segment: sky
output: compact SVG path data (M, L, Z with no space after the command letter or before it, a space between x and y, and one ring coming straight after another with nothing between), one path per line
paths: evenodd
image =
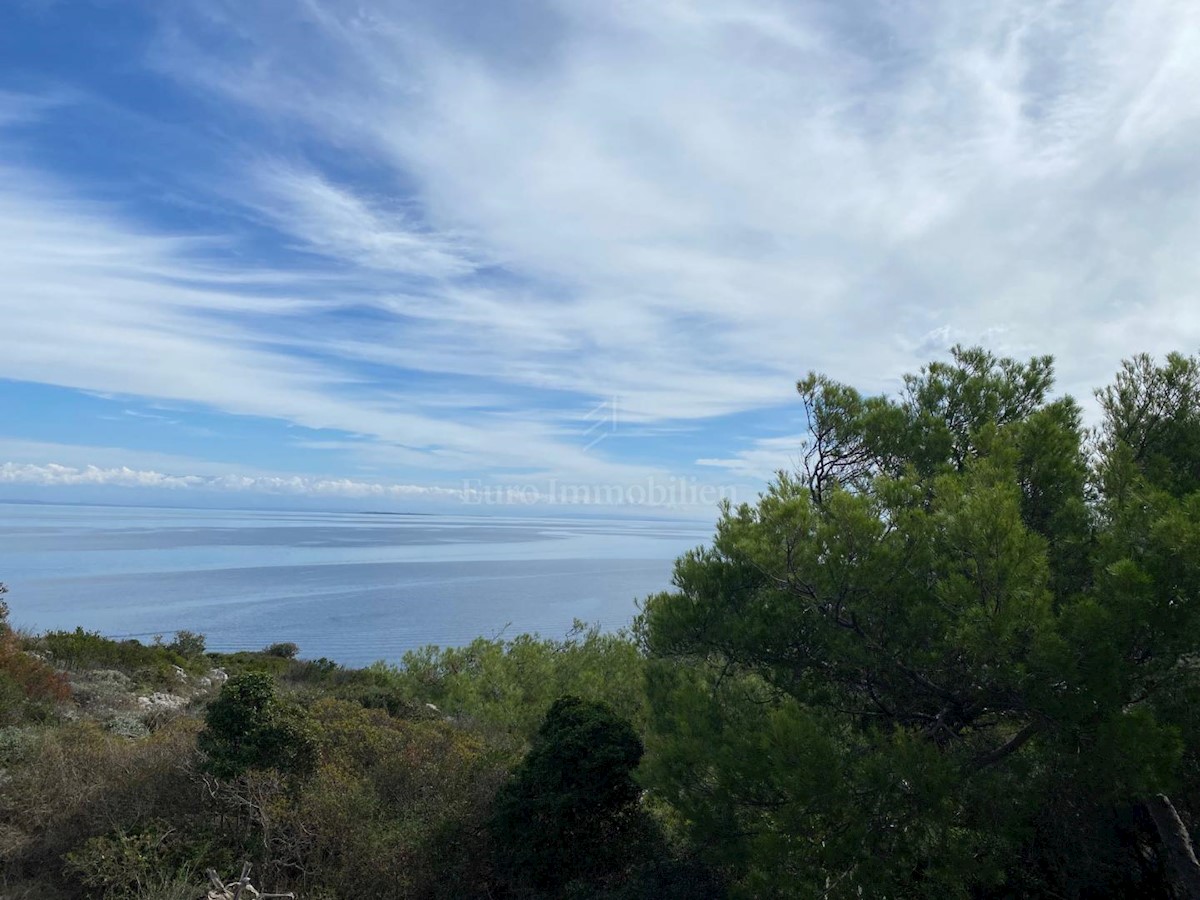
M1084 401L1134 352L1196 351L1200 338L1200 7L1194 1L802 0L487 0L8 0L0 5L0 499L250 506L292 505L469 512L602 506L711 515L719 495L750 500L776 469L796 467L805 425L794 382L812 369L877 393L956 343L981 344L1006 355L1055 354L1060 388Z

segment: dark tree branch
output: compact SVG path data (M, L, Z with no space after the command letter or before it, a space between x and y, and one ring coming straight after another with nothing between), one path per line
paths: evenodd
M983 769L999 762L1016 752L1034 736L1044 728L1043 723L1037 719L1027 724L1003 744L989 752L975 758L973 764L976 769Z
M1197 861L1190 836L1169 798L1162 793L1144 802L1154 824L1166 855L1165 863L1173 894L1179 900L1200 900L1200 865Z

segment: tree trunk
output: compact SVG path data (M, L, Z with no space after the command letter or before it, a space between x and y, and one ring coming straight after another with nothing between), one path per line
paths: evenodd
M1179 900L1200 900L1200 864L1197 860L1190 836L1169 798L1162 793L1144 803L1154 823L1165 854L1165 869L1172 893Z

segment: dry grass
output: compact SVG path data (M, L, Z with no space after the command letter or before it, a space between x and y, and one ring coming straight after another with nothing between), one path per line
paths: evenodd
M64 854L92 836L106 833L118 826L130 827L159 818L202 813L205 790L195 777L195 735L200 722L182 718L144 740L132 741L107 732L92 723L76 723L40 733L33 752L38 764L14 767L0 795L0 828L5 836L0 847L0 870L32 875L60 867Z

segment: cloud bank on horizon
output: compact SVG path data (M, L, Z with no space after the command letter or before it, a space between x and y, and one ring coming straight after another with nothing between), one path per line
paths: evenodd
M1 497L51 487L62 500L85 487L172 490L184 481L207 490L455 503L470 484L640 484L648 480L751 486L797 460L803 422L792 384L811 368L878 391L956 342L981 342L1009 355L1056 354L1062 388L1084 398L1132 352L1194 351L1200 341L1200 8L1191 2L734 2L534 0L411 2L148 2L131 4L18 2L0 10L0 299Z

